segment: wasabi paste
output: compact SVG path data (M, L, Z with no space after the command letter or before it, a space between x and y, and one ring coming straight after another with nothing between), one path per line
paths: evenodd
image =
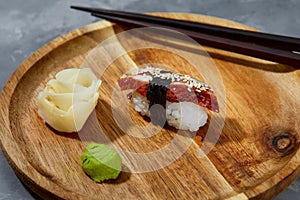
M115 179L118 177L121 170L122 161L121 158L117 152L103 144L90 143L86 148L84 152L81 157L81 165L83 168L86 174L90 176L95 182L101 182L105 180L111 179Z

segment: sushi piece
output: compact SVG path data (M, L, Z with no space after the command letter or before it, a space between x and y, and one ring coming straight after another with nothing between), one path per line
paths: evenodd
M145 116L151 117L159 114L152 111L151 107L156 104L163 106L166 120L169 125L182 130L196 131L207 122L207 110L210 110L214 112L219 112L219 108L217 99L212 88L207 84L189 76L175 73L158 68L149 67L142 69L136 69L122 76L118 81L121 90L133 90L129 96L132 105L136 111Z

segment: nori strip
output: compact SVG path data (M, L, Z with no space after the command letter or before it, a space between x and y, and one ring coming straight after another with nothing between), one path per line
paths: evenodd
M146 96L149 101L149 109L152 105L157 104L162 105L165 109L166 105L166 96L168 88L172 80L170 79L163 79L160 77L153 77L152 81L150 81L148 86Z
M166 115L165 111L166 105L166 96L168 88L172 80L166 78L164 79L160 77L153 77L152 81L150 81L147 90L146 96L149 101L149 109L152 123L157 125L164 126L166 122ZM156 106L152 107L153 105L157 105L157 104L162 106L163 107L158 107Z

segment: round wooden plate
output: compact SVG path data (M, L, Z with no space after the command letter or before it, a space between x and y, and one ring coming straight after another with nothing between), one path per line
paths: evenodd
M190 63L184 58L167 51L159 50L153 48L136 50L123 54L111 63L109 68L93 68L94 72L103 79L100 91L100 96L97 106L81 132L77 133L58 133L45 124L38 116L36 98L47 82L60 70L73 67L79 68L90 63L85 59L95 47L106 39L125 29L105 21L101 21L74 31L58 38L41 48L21 64L8 81L1 95L0 136L2 149L7 159L17 175L27 186L45 199L59 198L66 199L224 199L228 198L245 199L268 199L274 197L299 176L300 154L299 150L300 110L300 72L294 68L211 48L204 48L211 56L223 83L226 105L221 104L225 119L220 114L220 123L225 120L221 135L215 129L217 142L214 146L213 137L205 143L211 146L211 151L206 155L199 150L210 127L214 131L211 121L193 135L193 141L184 152L166 165L145 173L134 171L127 165L123 164L123 170L118 179L101 183L95 183L84 173L80 165L80 157L86 144L92 141L112 143L129 152L145 153L160 149L165 146L177 135L175 130L169 127L159 130L157 134L139 138L136 131L143 133L143 126L149 128L149 122L133 111L129 110L131 120L140 128L123 130L114 118L114 113L121 113L113 102L116 81L123 72L133 67L149 63L159 63L174 69L175 71L188 73L200 77L191 70ZM157 15L246 29L252 28L227 20L199 15L178 13L174 14L155 14ZM108 54L103 54L94 59L98 62L110 59ZM116 51L128 45L128 41L124 41L115 47ZM126 98L120 106L129 107ZM215 113L209 113L210 119L219 116ZM181 148L180 141L173 149ZM147 161L142 161L138 165L147 165Z

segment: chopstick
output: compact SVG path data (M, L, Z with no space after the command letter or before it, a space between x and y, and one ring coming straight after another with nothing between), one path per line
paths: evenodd
M116 17L119 17L129 19L137 19L141 21L155 23L162 25L170 26L175 27L180 27L181 29L188 30L205 33L218 36L225 37L235 38L235 40L251 42L251 41L255 41L258 39L264 41L264 45L268 46L268 44L273 46L276 45L282 45L281 49L295 50L295 48L299 48L300 42L298 38L289 37L285 36L281 36L265 33L259 33L251 31L242 30L231 28L195 22L186 21L166 18L147 15L136 13L121 11L112 10L108 10L100 8L89 8L85 7L71 6L71 8L92 13L104 14Z
M299 68L300 60L300 54L296 53L300 50L300 39L291 37L276 35L265 33L242 30L206 24L165 18L161 17L157 17L136 13L103 9L99 8L90 8L74 6L71 6L71 8L89 12L94 16L99 17L117 23L123 23L137 27L159 27L166 28L178 31L191 37L202 45L204 45L246 55L293 66Z

